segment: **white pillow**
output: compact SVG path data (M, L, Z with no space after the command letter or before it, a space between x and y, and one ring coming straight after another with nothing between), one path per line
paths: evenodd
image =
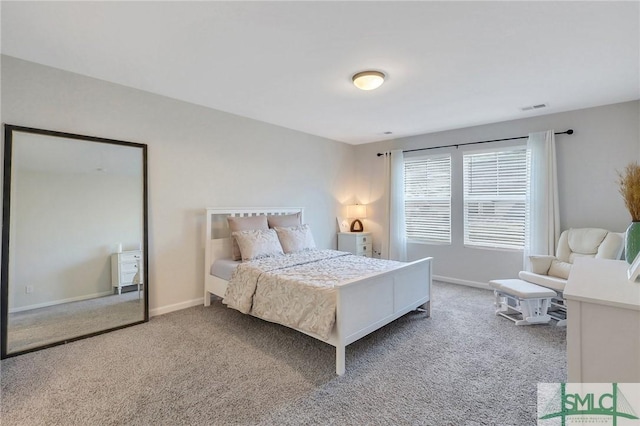
M314 240L308 224L305 224L300 226L284 228L278 227L273 228L276 230L278 238L285 253L292 253L316 248Z
M258 216L238 217L228 217L227 219L231 233L241 231L259 229L269 229L267 217L263 215ZM232 256L233 260L241 260L242 256L236 239L232 237Z
M271 229L262 230L258 229L254 230L237 231L232 233L238 243L243 262L266 257L276 256L284 254L278 237L275 231Z

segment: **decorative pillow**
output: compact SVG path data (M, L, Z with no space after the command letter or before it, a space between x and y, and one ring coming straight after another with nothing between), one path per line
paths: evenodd
M234 232L232 234L237 242L241 253L242 261L248 261L265 257L284 255L282 247L275 231L271 229L261 230L263 229L250 230Z
M263 215L258 216L238 217L227 217L229 227L233 235L234 232L258 229L268 229L267 217ZM241 260L241 252L236 239L232 237L232 256L233 260Z
M316 248L315 243L308 223L300 226L284 228L276 227L275 230L285 253L292 253Z
M286 215L269 215L267 218L269 228L282 227L293 227L297 226L302 225L301 218L301 214L299 211L298 213Z

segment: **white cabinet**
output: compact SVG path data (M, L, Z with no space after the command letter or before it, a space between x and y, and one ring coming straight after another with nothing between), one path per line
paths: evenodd
M372 257L372 237L370 232L346 232L342 233L338 233L338 250L343 251L350 252L356 255L370 257Z
M587 383L640 382L640 282L628 282L627 275L628 264L623 261L586 258L577 258L573 266L564 293L567 304L567 366L568 382Z
M143 282L142 269L140 273L140 279L139 283L133 283L134 276L135 276L142 264L142 252L139 250L134 250L130 251L124 251L120 253L115 253L111 255L111 279L113 287L117 288L119 294L121 294L122 287L137 284L139 288Z

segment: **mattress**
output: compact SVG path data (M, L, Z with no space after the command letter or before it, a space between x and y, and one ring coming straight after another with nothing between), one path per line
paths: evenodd
M219 259L215 260L211 266L210 270L210 274L219 278L229 281L233 273L239 264L241 264L241 261L237 261L230 259Z
M312 333L326 340L335 321L336 300L334 287L341 283L398 268L404 264L400 262L356 256L349 253L331 250L311 250L241 263L231 278L223 301L227 306L272 322Z

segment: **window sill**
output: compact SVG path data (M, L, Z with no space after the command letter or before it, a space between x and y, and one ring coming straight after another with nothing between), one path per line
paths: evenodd
M452 245L451 242L431 242L412 240L407 240L407 244L412 244L427 245L444 246L448 246Z
M464 244L463 246L464 248L468 248L482 250L498 251L505 252L515 252L524 253L524 249L520 248L512 248L494 247L475 245Z

